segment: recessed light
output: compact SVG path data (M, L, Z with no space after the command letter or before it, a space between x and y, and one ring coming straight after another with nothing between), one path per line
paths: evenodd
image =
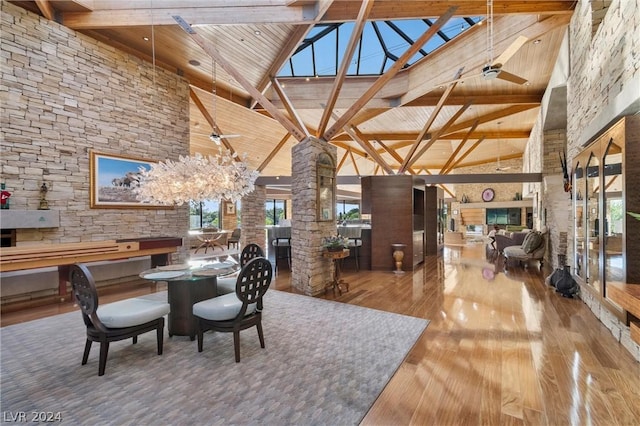
M307 81L310 81L310 79L311 78L307 77L306 76L305 81L309 82Z
M541 42L541 40L539 39L537 39L532 43L536 44L540 44Z
M260 30L256 30L255 29L254 34L258 36L261 35L261 31Z
M147 36L143 37L144 42L145 41L149 41L150 40L149 37L145 37Z
M189 60L188 63L193 66L199 66L202 64L198 61L193 59L191 60Z

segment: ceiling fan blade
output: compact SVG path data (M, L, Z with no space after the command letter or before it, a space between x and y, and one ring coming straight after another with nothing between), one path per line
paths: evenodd
M504 65L521 47L528 41L527 37L521 35L514 40L501 55L496 58L492 64L493 66Z
M516 84L520 84L521 85L527 82L528 80L514 74L509 73L503 70L501 70L499 74L498 74L496 78L511 82Z

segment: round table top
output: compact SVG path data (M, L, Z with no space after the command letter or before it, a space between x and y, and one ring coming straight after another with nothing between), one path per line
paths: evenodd
M139 275L141 278L155 281L183 281L203 279L219 276L229 275L240 269L239 261L236 256L222 256L218 258L187 262L189 263L162 266L143 271Z

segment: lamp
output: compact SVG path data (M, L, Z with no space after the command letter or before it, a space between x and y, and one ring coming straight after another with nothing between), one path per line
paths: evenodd
M138 186L132 189L141 201L168 205L172 204L181 205L190 201L219 200L224 199L234 202L254 190L254 184L259 172L248 170L244 157L241 161L235 161L229 151L221 149L219 154L214 156L204 156L198 153L193 156L180 156L178 161L167 160L151 165L150 170L140 169L141 175Z

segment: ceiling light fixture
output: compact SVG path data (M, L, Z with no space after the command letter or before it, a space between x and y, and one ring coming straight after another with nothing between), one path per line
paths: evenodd
M218 155L212 156L204 156L198 153L194 156L180 156L178 161L167 160L151 165L150 170L141 170L140 185L133 190L141 201L169 205L181 205L190 201L220 200L237 201L254 190L258 172L249 170L246 164L246 153L242 161L235 161L230 151L221 149Z

